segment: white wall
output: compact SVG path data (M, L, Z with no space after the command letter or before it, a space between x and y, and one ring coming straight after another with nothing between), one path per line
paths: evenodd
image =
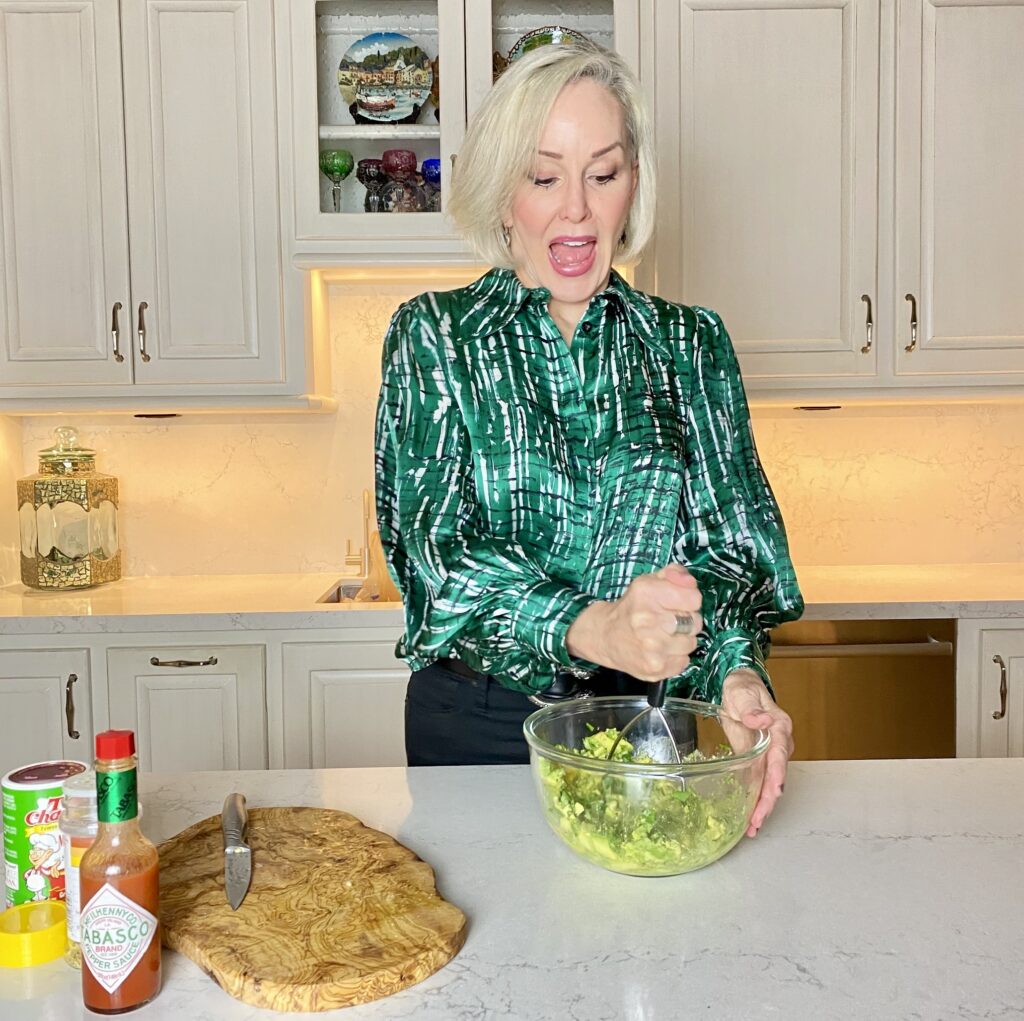
M149 422L126 417L74 416L84 442L98 449L98 469L117 475L121 485L121 529L127 575L329 571L343 566L346 538L360 542L361 490L372 485L372 430L379 375L380 342L394 307L419 286L334 284L330 292L333 391L341 406L335 416L193 416ZM1024 408L967 408L952 406L928 410L755 413L755 428L762 457L782 506L797 564L912 563L1024 561ZM15 548L13 477L35 469L35 452L51 443L55 418L25 418L23 422L23 462L14 473L0 466L0 559ZM12 441L16 426L0 426L0 454Z

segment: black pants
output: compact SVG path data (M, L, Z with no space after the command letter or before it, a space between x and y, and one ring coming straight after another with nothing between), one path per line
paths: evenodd
M525 719L538 708L526 695L503 687L491 676L464 677L437 663L412 673L408 686L405 705L405 740L408 765L524 764L530 760L522 728ZM628 694L647 694L650 685L617 671L602 670L585 685L597 695Z

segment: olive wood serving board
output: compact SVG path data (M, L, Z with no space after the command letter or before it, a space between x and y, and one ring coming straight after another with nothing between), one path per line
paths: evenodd
M237 913L231 910L224 892L224 859L220 815L207 818L160 845L160 891L163 943L194 961L234 997L249 1004L281 1011L319 1011L373 1001L419 982L448 963L464 944L466 920L461 911L438 895L432 868L391 837L367 827L348 813L318 808L251 808L248 813L248 834L253 866L251 886Z

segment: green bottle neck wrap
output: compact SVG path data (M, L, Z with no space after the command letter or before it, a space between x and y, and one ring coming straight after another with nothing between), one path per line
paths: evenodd
M99 823L122 823L138 817L137 769L132 768L109 773L97 768L97 815Z

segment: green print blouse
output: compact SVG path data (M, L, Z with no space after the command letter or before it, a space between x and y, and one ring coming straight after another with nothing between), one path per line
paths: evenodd
M695 576L703 596L704 629L687 671L670 681L669 691L717 703L727 673L748 666L767 680L763 657L771 627L799 616L803 607L778 508L756 454L736 358L721 319L709 310L676 305L635 291L613 270L607 288L593 297L568 346L546 309L550 294L545 288L527 289L510 270L493 270L463 289L423 294L397 309L385 340L377 422L376 493L379 534L405 605L406 630L396 652L416 671L441 657L454 657L524 693L547 688L560 668L592 665L568 655L565 635L578 614L595 599L617 600L633 578L677 560Z

